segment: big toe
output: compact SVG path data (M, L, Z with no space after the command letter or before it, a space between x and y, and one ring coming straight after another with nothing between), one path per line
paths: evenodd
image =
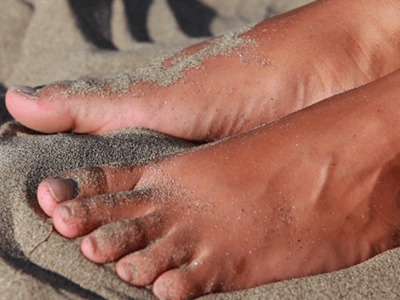
M74 128L74 119L69 110L65 95L61 95L62 86L52 86L46 87L43 91L28 87L22 86L17 86L9 89L6 95L6 106L8 110L13 117L24 125L32 129L43 132L61 132L71 130Z
M110 109L111 104L104 101L101 96L94 93L82 94L72 94L68 93L68 83L60 83L51 85L38 89L28 87L20 86L13 87L8 90L6 96L6 106L11 115L25 126L37 131L48 133L73 131L80 133L104 133L103 127L107 124L111 124L110 120L111 114L117 107ZM102 101L105 103L98 103Z
M48 216L52 217L57 206L61 202L72 199L77 193L78 188L77 183L70 179L52 178L48 178L39 184L37 193L38 199L39 204L43 210Z

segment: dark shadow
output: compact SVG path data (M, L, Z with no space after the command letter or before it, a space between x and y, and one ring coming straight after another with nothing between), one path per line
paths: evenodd
M1 84L0 85L0 99L4 100L4 97L7 89Z
M6 90L7 90L4 86L0 84L0 125L1 125L6 122L12 120L12 118L10 114L8 112L5 106L5 98Z
M270 18L278 14L280 12L275 9L269 6L266 11L265 18L265 19Z
M26 0L20 0L20 2L29 7L29 8L32 12L34 9L34 5Z
M112 41L111 32L111 24L112 4L113 0L68 0L70 6L76 18L77 24L87 40L99 48L106 49L117 50ZM211 22L216 15L215 11L197 0L168 0L168 3L176 19L181 30L187 35L191 37L207 37L212 36L210 29ZM148 12L153 0L123 0L126 11L129 29L134 39L140 42L150 42L152 41L147 28L147 24Z
M127 16L128 24L130 32L135 40L142 42L150 42L152 41L149 35L147 28L147 21L148 11L151 4L153 0L124 0L125 7Z
M171 8L174 15L182 31L189 36L194 37L205 37L212 36L210 29L211 22L216 15L215 11L201 3L197 0L168 0L168 3Z
M20 258L6 254L1 255L7 263L16 270L22 272L31 276L46 285L50 285L54 289L58 291L62 294L62 290L67 291L76 296L80 298L91 300L104 300L106 299L92 292L81 287L77 284L56 273L43 269L36 265L28 261L20 251L18 257Z
M0 231L1 235L0 250L0 257L2 257L3 262L7 264L18 272L27 274L45 284L51 286L54 290L59 291L61 295L63 291L67 291L74 295L78 298L82 298L92 300L104 300L104 298L95 293L80 287L79 285L64 277L51 271L44 269L32 263L24 254L19 247L17 242L14 237L14 230L12 225L14 222L9 201L2 201L2 209L0 212L0 217L2 229ZM6 194L0 185L0 189L2 196L8 195ZM31 295L33 300L35 295Z
M105 49L115 50L116 48L111 39L111 10L112 0L69 0L69 4L74 14L75 14L78 25L84 35L91 43L100 48Z

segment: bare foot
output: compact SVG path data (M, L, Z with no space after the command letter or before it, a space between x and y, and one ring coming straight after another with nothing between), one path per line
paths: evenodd
M400 174L399 143L400 71L363 87L323 101L273 123L223 141L149 165L123 168L109 167L79 170L67 174L63 178L74 178L80 185L79 195L72 200L76 185L72 179L50 179L41 183L38 190L39 203L45 212L53 218L55 228L63 235L71 238L86 235L80 249L88 259L100 263L118 260L116 271L123 280L134 285L143 286L153 283L154 294L163 299L179 299L196 296L215 291L231 291L285 279L332 271L354 265L388 249L399 245L400 209L398 202Z
M398 1L362 1L335 0L317 2L305 7L261 23L241 35L230 38L219 38L193 46L146 69L108 80L67 82L52 85L37 91L25 88L10 89L5 99L9 111L15 118L30 128L45 132L71 131L98 134L128 127L145 127L174 136L195 140L213 140L239 133L274 120L320 100L361 85L388 74L400 67L399 45L400 33L400 5Z

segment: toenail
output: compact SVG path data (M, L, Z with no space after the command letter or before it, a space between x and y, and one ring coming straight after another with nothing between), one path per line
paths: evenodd
M11 89L21 94L23 94L29 96L35 96L37 90L31 87L25 86L17 85L10 88Z
M168 294L169 296L169 290L168 286L164 283L160 284L161 283L153 285L153 292L155 296L159 299L169 299Z
M93 254L97 251L97 243L96 239L90 236L89 236L85 238L82 243L85 243L87 246L89 251Z
M56 209L58 209L58 211L61 215L61 216L64 221L69 221L73 218L73 214L70 208L65 206L60 206Z
M34 87L36 93L37 93L42 89L47 86L45 85L42 85Z
M123 266L120 270L119 275L121 278L122 279L127 282L132 282L133 279L138 277L138 275L136 267L132 264L127 263L123 265Z
M45 182L50 192L54 199L58 202L60 202L72 199L76 197L79 193L79 189L78 185L74 180L67 178L68 179L56 178L50 178L45 180Z

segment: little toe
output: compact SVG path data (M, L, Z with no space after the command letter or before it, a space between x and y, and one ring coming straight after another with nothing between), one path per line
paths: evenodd
M125 219L105 225L101 227L89 235L82 241L81 248L82 253L90 260L97 263L111 262L129 253L142 249L154 241L163 236L167 227L163 220L159 217L153 214L152 214L139 218Z
M174 231L157 240L146 248L140 251L129 254L118 261L116 265L116 271L119 277L130 284L138 286L144 286L150 284L161 274L172 268L176 268L185 264L189 261L192 255L192 249L189 250L187 243L184 243L180 235L179 235Z
M194 260L190 265L177 269L173 269L164 273L157 278L153 285L153 293L160 299L190 299L201 295L220 290L221 284L217 279L218 275L214 272L210 272L210 269L217 270L219 268L210 268L200 260Z

